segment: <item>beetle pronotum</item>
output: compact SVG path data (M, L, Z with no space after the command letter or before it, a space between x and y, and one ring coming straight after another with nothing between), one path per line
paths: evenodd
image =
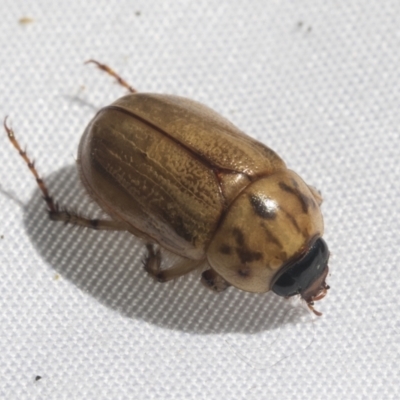
M139 93L110 68L93 60L88 60L117 79L119 83L131 92L98 112L85 130L80 142L77 162L81 180L88 193L112 219L106 220L85 218L58 206L27 155L21 148L12 130L4 119L4 127L11 142L27 164L43 194L51 219L98 230L127 231L147 242L148 255L144 263L145 270L159 282L165 282L183 275L206 264L207 268L202 274L201 282L213 291L220 292L231 286L250 292L265 292L271 290L277 294L286 297L299 294L315 314L322 315L312 307L315 301L324 297L329 287L325 282L328 271L329 250L322 237L324 228L320 207L322 199L318 192L303 181L297 174L290 170L275 152L245 134L224 118L204 105L178 96ZM161 254L155 244L181 257L180 261L166 269L161 269Z

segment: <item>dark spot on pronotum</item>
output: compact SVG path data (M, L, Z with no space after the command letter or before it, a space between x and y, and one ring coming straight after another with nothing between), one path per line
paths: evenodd
M283 182L279 182L279 187L286 192L292 194L297 197L301 205L302 209L302 210L305 214L307 212L310 205L311 199L310 199L299 190L298 187L297 182L296 182L295 188L290 186Z
M242 263L251 262L259 260L262 258L262 254L260 252L252 251L247 247L245 243L245 239L243 233L238 227L234 228L232 232L237 244L237 247L235 248L236 252Z
M300 200L302 204L302 208L304 212L307 212L308 208L313 205L313 200L301 192L299 190L298 194L299 200Z
M296 188L297 195L298 195L301 202L302 202L302 207L304 212L305 211L306 212L309 207L315 205L313 199L304 194L299 188L298 181L297 183L295 179L292 179L293 186Z
M40 381L38 380L42 379L42 377L38 375L35 377L35 381Z
M230 246L226 244L222 244L219 249L220 253L225 254L231 254L231 248Z
M260 217L264 219L274 219L276 216L276 209L274 208L268 207L268 206L265 201L258 196L256 195L250 195L249 197L250 203L255 213Z
M241 266L238 270L238 274L242 277L246 277L250 276L250 272L251 272L249 267L247 266Z
M244 237L243 233L239 228L235 227L232 231L233 235L235 238L236 242L239 246L243 246L244 244Z
M282 209L286 216L291 222L295 228L298 232L304 235L304 232L302 232L294 216L290 213Z
M288 185L284 182L279 182L279 187L283 190L287 192L292 194L296 194L297 191L292 187Z
M266 235L267 239L268 242L273 243L281 248L283 247L281 242L279 240L268 228L265 224L261 224L262 227Z
M262 258L262 254L259 252L253 252L248 249L244 247L239 247L235 249L242 263L257 261L261 259Z

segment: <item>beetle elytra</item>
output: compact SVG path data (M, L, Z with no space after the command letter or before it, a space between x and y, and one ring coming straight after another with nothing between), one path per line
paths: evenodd
M114 77L131 92L98 112L86 128L79 144L78 165L81 180L88 193L111 218L110 220L95 220L79 216L56 204L26 153L21 148L6 120L4 126L10 140L26 162L44 196L51 219L99 230L127 231L147 242L148 255L145 261L145 270L158 281L165 282L183 275L206 264L207 268L202 274L202 283L213 291L220 292L231 286L253 293L272 291L281 296L287 297L299 294L315 314L320 315L313 307L314 302L325 296L329 287L325 282L328 271L329 250L322 237L324 229L320 207L322 199L318 192L307 184L294 172L288 169L283 161L274 151L243 133L226 119L202 104L178 96L138 93L110 68L93 60L88 60ZM180 261L166 269L161 269L161 254L156 245L181 257Z

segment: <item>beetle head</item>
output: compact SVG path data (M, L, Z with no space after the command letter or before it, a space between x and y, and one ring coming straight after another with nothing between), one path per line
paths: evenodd
M273 292L281 296L288 297L299 294L304 299L311 310L317 315L322 315L313 308L314 302L323 298L326 294L329 287L326 283L325 280L329 270L328 266L329 252L327 245L323 239L319 238L309 249L305 254L290 263L279 272L272 283L272 288Z

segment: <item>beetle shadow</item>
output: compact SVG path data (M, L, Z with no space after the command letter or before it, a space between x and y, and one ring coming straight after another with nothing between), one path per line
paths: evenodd
M231 287L221 294L215 294L200 284L200 272L195 272L171 282L161 284L155 281L143 271L142 262L146 255L146 249L142 242L129 233L98 231L70 226L50 221L45 212L45 205L38 188L25 208L24 224L29 237L40 254L57 273L108 307L113 309L130 318L138 318L157 325L171 329L200 334L225 333L256 333L279 328L286 324L295 324L302 320L308 311L272 293L257 294L247 293ZM80 182L75 164L61 169L45 180L50 192L61 205L84 216L94 218L107 218L89 198Z
M88 101L83 98L78 94L75 95L63 95L62 98L66 99L68 102L76 104L82 107L87 108L96 113L102 108Z

